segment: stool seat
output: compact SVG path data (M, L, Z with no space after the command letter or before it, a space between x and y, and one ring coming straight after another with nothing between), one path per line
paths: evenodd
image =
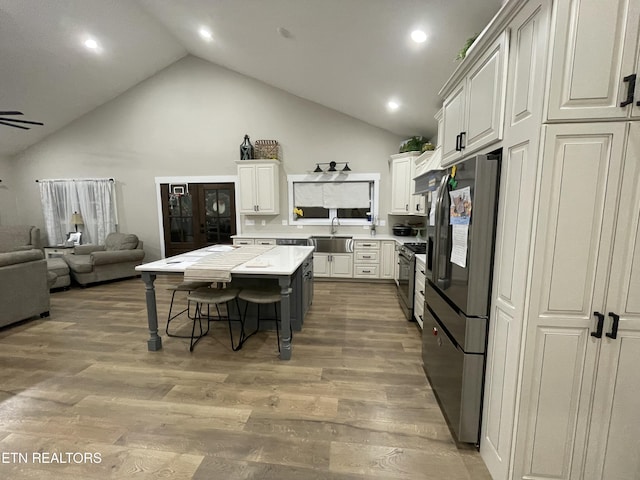
M237 297L240 292L240 289L234 288L219 289L203 288L198 288L187 296L188 300L203 304L216 304L225 303Z
M279 287L268 287L266 288L245 288L239 293L238 298L245 301L254 303L267 304L273 303L281 301L281 293Z

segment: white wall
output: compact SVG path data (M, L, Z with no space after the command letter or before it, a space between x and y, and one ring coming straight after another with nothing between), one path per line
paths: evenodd
M19 220L17 209L16 187L13 181L13 165L11 162L11 157L5 156L0 156L0 225L12 225L22 223Z
M381 172L381 212L388 211L389 182L387 162L390 154L395 153L402 138L342 114L189 55L17 156L12 174L24 222L44 227L36 178L57 178L112 177L116 179L119 207L120 231L136 233L144 240L148 261L159 257L160 247L154 176L235 175L240 144L246 132L253 139L276 139L282 144L281 216L268 218L268 229L282 230L281 220L287 218L285 174L310 172L317 162L348 161L353 172Z

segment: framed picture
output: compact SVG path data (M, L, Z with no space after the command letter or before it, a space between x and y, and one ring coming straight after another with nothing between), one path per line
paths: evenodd
M66 242L67 245L80 245L81 243L81 232L69 232Z

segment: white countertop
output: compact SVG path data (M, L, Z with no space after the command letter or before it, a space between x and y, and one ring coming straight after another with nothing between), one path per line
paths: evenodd
M325 236L323 233L316 233L272 232L255 232L253 233L245 233L234 235L230 238L247 239L308 239L314 236ZM426 239L416 237L415 235L409 236L399 236L387 234L376 234L374 237L367 233L358 234L338 233L334 236L349 236L356 240L375 240L379 241L386 240L393 240L400 244L407 243L424 243ZM331 236L328 232L326 236Z
M289 275L293 274L306 258L313 252L314 248L309 246L275 246L274 248L258 256L253 259L235 267L231 271L232 275L236 274ZM212 246L137 266L134 270L142 272L171 273L184 273L185 269L201 259L210 255L223 255L225 251L218 251L220 246Z

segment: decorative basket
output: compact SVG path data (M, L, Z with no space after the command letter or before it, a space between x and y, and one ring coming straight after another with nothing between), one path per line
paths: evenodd
M279 160L279 146L278 141L274 140L256 140L254 146L254 158L259 159L272 159Z

